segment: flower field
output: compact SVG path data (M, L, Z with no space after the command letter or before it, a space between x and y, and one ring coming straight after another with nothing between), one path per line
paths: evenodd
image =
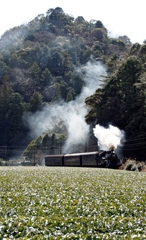
M146 173L94 168L62 167L0 167L0 239L58 239L104 239L119 239L129 240L134 239L146 239Z

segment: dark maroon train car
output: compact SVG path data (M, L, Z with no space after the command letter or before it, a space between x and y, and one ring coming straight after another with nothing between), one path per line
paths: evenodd
M63 166L64 164L63 165L64 154L59 154L57 155L49 155L45 156L45 165L48 166Z

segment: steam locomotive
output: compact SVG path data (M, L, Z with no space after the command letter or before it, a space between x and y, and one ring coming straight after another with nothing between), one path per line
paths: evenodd
M121 161L113 150L109 151L100 150L100 151L91 152L77 153L67 154L49 155L45 156L45 165L48 166L69 166L88 167L100 167L113 168L117 168L121 165Z

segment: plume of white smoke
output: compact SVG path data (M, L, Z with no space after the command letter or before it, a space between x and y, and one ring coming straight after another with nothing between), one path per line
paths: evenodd
M115 150L120 146L122 146L122 142L124 139L124 131L121 130L116 127L115 127L111 125L110 124L108 128L104 128L102 125L101 127L98 123L93 130L93 132L98 141L98 145L100 149L107 150Z
M32 114L27 117L27 122L31 130L31 138L35 138L40 135L48 129L50 130L54 129L55 134L55 126L61 122L66 126L67 132L67 139L64 148L64 152L71 152L73 145L83 144L87 142L89 131L89 127L86 123L84 119L87 112L87 108L85 104L85 98L93 94L100 84L103 75L105 76L107 75L105 67L101 63L91 59L85 66L76 70L77 71L84 72L84 77L85 85L82 90L81 94L73 101L67 103L63 102L49 105L41 111L39 111L32 115Z
M40 135L47 130L53 130L55 133L55 127L61 123L66 126L67 132L67 140L63 151L68 152L72 150L71 146L76 145L81 143L85 143L88 136L89 128L89 127L84 120L84 117L86 113L86 108L81 106L82 105L75 101L72 101L68 103L63 102L59 104L53 104L49 106L44 108L43 111L39 111L34 114L29 116L27 119L27 121L31 130L31 138L35 138Z

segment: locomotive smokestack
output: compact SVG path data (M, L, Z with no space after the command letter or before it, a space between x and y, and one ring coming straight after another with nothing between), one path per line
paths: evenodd
M112 145L109 149L110 151L114 151L115 149L116 148Z

